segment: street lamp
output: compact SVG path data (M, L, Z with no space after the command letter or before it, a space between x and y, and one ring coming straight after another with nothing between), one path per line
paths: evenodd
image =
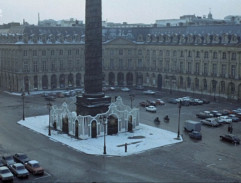
M23 104L22 102L23 106L23 110L22 119L25 120L24 108L24 104L25 92L23 90L22 95L21 93Z
M102 116L100 116L101 123L104 127L104 147L103 154L106 154L106 116L104 115Z
M180 101L178 106L179 110L178 124L178 129L177 136L177 140L180 140L180 119L181 105L181 101Z
M130 96L131 104L131 109L132 107L132 103L134 99L135 95L133 94L128 95Z
M48 104L47 104L49 111L49 124L48 135L51 136L50 122L50 111L52 104L51 105L50 100L48 100Z

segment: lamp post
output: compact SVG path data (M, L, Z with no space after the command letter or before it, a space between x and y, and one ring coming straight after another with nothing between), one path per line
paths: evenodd
M51 105L50 100L48 100L48 104L47 104L49 111L49 122L48 135L51 136L50 122L50 111L52 104Z
M181 102L179 102L178 109L179 107L179 111L178 122L178 129L177 136L177 140L180 140L180 118L181 106Z
M22 97L23 110L22 119L25 120L24 108L24 104L25 92L23 91L21 95Z
M106 154L106 116L104 115L102 116L100 116L100 118L101 122L104 127L104 143L103 154Z
M130 96L131 104L131 109L132 107L132 103L134 99L135 95L133 94L128 95Z

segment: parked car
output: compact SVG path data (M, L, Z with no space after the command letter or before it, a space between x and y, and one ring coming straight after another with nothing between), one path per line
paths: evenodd
M129 92L130 90L130 89L126 87L122 87L124 88L121 88L121 91L125 92Z
M45 100L50 101L55 101L56 99L56 97L52 96L49 96L45 97Z
M232 119L227 116L221 116L217 117L217 122L223 124L230 124L232 121Z
M196 114L196 117L202 119L210 118L214 116L213 115L208 113L203 112L199 112L201 113Z
M217 127L221 125L221 124L217 122L216 118L209 118L199 121L204 125L210 126L213 127Z
M144 90L144 87L140 85L137 85L135 89L138 90Z
M140 104L139 102L140 106L145 107L149 106L150 104L146 102L140 102Z
M13 181L13 175L9 169L9 168L5 166L1 166L3 167L0 167L0 179L2 182L7 181Z
M32 161L27 161L29 162L25 163L25 167L28 171L34 175L43 175L44 173L44 169L40 166L39 162L35 160L30 160Z
M189 137L193 139L200 140L202 139L202 135L201 132L197 131L191 131L193 132L189 133Z
M213 114L214 118L215 117L223 116L221 115L223 114L215 110L213 110L212 109L211 114Z
M153 95L157 92L151 90L147 90L142 93L144 94L149 95Z
M194 103L195 101L198 105L202 105L203 103L203 101L199 99L194 99Z
M156 99L156 101L155 101L157 105L165 105L165 102L161 99Z
M239 117L238 117L234 114L229 114L228 116L231 120L232 118L232 122L239 122L240 121Z
M156 113L156 109L157 110L155 106L148 106L147 108L146 106L146 111Z
M24 164L25 163L29 161L29 159L27 155L23 153L16 153L13 157L13 158L15 161L15 162Z
M61 92L57 92L56 95L56 97L60 98L64 98L64 94Z
M205 99L201 99L203 102L203 104L209 104L211 102L209 100Z
M9 167L12 173L19 178L28 178L29 174L28 170L25 168L23 164L19 163L15 163L15 164L9 166L11 167Z
M114 87L110 87L110 91L115 91L117 89Z
M4 165L10 167L8 166L15 163L15 162L12 156L10 155L5 155L7 156L2 156L2 162Z
M222 116L223 115L227 115L231 114L231 111L226 109L225 109L221 111Z
M157 105L155 101L151 101L147 100L147 102L149 105L150 107L150 105L155 106Z
M177 100L173 98L169 98L168 101L168 103L175 104L179 103L178 102Z
M240 139L234 135L232 134L225 134L227 135L220 136L220 140L228 142L235 144L240 144Z
M0 163L0 167L4 166L3 162L2 161L1 159Z

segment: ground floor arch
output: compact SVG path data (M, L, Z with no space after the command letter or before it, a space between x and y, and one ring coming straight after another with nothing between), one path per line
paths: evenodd
M109 75L108 79L109 77L109 84L110 86L114 86L115 84L115 74L112 72L110 72Z
M124 86L124 74L121 72L119 72L117 76L117 80L118 86Z
M56 89L57 87L57 76L55 74L51 76L51 89Z
M109 135L117 134L118 132L118 118L116 116L112 115L108 117L108 127L107 130L108 128L107 133Z
M158 74L158 78L157 85L158 89L162 89L162 75L160 74Z
M133 86L133 74L129 72L128 74L127 72L126 79L127 86Z
M48 89L48 76L47 75L43 75L42 78L42 89Z
M96 138L97 136L97 123L94 119L94 121L92 121L91 126L91 138Z
M65 88L65 75L63 74L61 74L59 78L60 89L61 88Z

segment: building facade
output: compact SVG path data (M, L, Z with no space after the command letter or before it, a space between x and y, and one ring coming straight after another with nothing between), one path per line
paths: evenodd
M209 25L211 26L171 27L159 28L155 27L149 28L103 28L103 79L106 84L113 86L134 86L139 85L161 89L165 89L195 93L240 100L241 96L241 25ZM45 90L83 87L84 79L84 51L85 47L84 38L84 30L80 28L61 28L25 27L22 29L9 30L9 34L2 34L0 37L0 87L4 90L20 92L24 91ZM18 35L17 31L22 30Z

